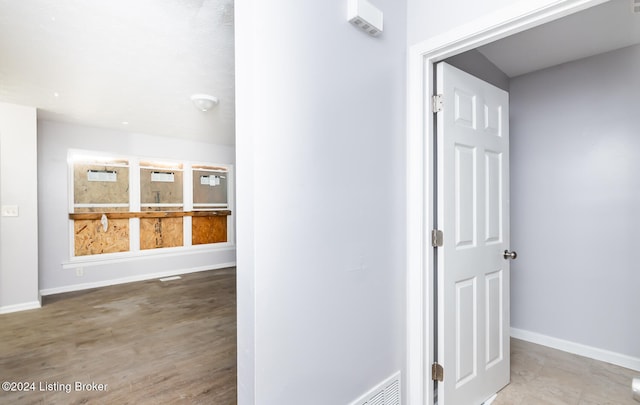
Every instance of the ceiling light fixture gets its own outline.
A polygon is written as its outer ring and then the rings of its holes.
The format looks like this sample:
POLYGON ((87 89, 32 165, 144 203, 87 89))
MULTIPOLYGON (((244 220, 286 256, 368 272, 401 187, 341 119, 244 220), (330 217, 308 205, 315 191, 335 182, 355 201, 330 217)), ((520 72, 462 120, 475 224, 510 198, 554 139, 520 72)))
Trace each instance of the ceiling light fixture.
POLYGON ((204 94, 195 94, 191 96, 191 100, 198 109, 205 112, 212 108, 218 104, 218 98, 210 95, 204 94))

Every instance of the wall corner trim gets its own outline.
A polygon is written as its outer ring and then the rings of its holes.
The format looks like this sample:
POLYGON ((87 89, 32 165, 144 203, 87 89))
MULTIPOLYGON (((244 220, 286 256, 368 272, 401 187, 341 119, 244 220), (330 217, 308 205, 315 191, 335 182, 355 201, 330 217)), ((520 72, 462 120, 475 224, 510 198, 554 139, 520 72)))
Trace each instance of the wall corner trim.
POLYGON ((637 371, 640 371, 640 358, 635 357, 590 346, 554 337, 516 328, 511 328, 511 337, 533 343, 589 358, 609 363, 637 371))

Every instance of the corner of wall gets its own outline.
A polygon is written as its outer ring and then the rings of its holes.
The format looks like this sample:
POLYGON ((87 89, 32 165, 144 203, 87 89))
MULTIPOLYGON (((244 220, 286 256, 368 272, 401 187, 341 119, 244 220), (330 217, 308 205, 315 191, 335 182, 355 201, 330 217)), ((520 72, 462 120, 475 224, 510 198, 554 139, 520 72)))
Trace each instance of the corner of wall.
POLYGON ((37 188, 37 121, 35 108, 4 103, 0 103, 0 205, 5 206, 16 206, 16 215, 0 216, 0 313, 34 308, 39 306, 38 281, 38 221, 37 188))

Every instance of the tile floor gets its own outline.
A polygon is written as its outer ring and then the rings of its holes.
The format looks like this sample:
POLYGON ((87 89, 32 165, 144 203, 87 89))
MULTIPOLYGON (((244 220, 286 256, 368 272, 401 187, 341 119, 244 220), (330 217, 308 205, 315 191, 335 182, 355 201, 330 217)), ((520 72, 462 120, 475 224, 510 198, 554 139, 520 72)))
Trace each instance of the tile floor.
POLYGON ((640 372, 613 365, 516 339, 511 339, 511 383, 502 390, 492 405, 640 405, 632 399, 631 383, 632 377, 640 377, 640 372))

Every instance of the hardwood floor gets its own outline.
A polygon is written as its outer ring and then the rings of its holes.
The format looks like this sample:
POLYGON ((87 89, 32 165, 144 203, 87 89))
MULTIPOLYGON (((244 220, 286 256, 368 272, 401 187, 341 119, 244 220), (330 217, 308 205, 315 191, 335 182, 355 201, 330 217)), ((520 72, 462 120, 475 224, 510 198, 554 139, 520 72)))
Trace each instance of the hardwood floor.
POLYGON ((43 309, 0 315, 0 381, 35 383, 28 392, 0 392, 0 404, 204 404, 227 405, 236 403, 236 309, 235 268, 183 275, 181 280, 164 282, 152 280, 44 297, 43 309), (76 382, 92 385, 79 390, 76 382))

